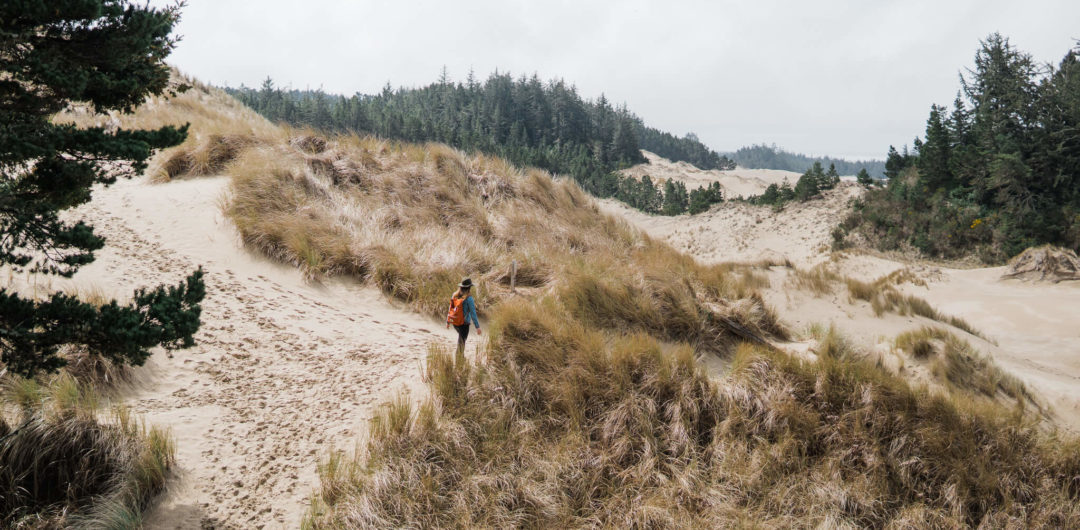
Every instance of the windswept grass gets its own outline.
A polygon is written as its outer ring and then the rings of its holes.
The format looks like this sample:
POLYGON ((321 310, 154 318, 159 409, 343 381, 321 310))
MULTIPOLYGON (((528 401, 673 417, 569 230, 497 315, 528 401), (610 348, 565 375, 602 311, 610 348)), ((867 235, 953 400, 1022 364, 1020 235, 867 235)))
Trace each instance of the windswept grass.
MULTIPOLYGON (((173 442, 167 432, 145 425, 123 407, 103 407, 123 386, 134 381, 134 371, 76 348, 64 347, 60 353, 69 363, 57 374, 25 378, 0 371, 0 528, 72 528, 133 529, 141 527, 141 513, 152 497, 164 488, 167 473, 174 460, 173 442)), ((100 305, 112 300, 98 288, 66 291, 88 303, 100 305)))
POLYGON ((518 169, 497 158, 466 154, 440 144, 412 145, 366 137, 340 136, 318 143, 305 136, 275 146, 254 146, 242 153, 228 169, 233 181, 225 209, 249 245, 300 268, 310 276, 349 275, 368 282, 426 315, 438 316, 445 312, 446 300, 462 277, 469 276, 480 286, 473 293, 482 312, 509 298, 509 273, 515 260, 518 264, 518 285, 529 297, 558 292, 568 310, 592 324, 622 331, 645 330, 673 340, 686 340, 714 352, 730 350, 738 334, 781 337, 787 334, 755 292, 769 281, 751 266, 729 265, 705 266, 628 226, 625 222, 604 214, 577 185, 534 169, 518 169))
POLYGON ((0 403, 7 412, 0 413, 0 524, 5 528, 72 528, 133 529, 141 527, 141 513, 151 498, 164 488, 167 473, 174 460, 174 448, 168 433, 153 427, 148 428, 120 406, 104 414, 99 411, 100 399, 93 387, 64 372, 46 379, 34 380, 8 375, 3 377, 0 403))
POLYGON ((985 408, 974 408, 919 390, 842 350, 835 340, 810 364, 770 350, 744 345, 737 350, 731 375, 714 382, 694 362, 692 349, 685 346, 665 355, 656 339, 637 332, 614 340, 552 310, 555 299, 506 304, 496 320, 486 358, 473 364, 438 351, 430 358, 426 374, 435 399, 415 409, 403 401, 388 405, 372 426, 372 437, 357 459, 335 455, 321 470, 322 481, 305 528, 425 527, 614 527, 847 526, 857 527, 1068 526, 1080 520, 1080 447, 1075 440, 1052 440, 1023 420, 985 408))
POLYGON ((909 269, 901 269, 868 282, 840 275, 831 269, 828 263, 822 263, 808 270, 795 269, 794 274, 789 283, 793 287, 809 291, 818 296, 830 294, 841 286, 845 286, 851 301, 860 300, 869 302, 876 317, 888 313, 894 313, 902 315, 916 315, 947 324, 977 337, 988 339, 971 325, 961 318, 941 313, 922 298, 901 293, 896 286, 905 283, 926 286, 925 281, 909 269))
POLYGON ((164 182, 177 178, 218 174, 244 149, 252 145, 280 142, 289 137, 285 129, 274 125, 221 90, 185 76, 174 70, 170 82, 173 89, 188 88, 174 96, 164 94, 149 97, 134 113, 96 114, 87 105, 75 104, 54 116, 53 120, 58 123, 73 123, 80 127, 101 127, 107 129, 151 129, 186 123, 190 124, 188 139, 180 145, 165 150, 153 160, 145 173, 155 182, 164 182))
POLYGON ((912 295, 903 294, 890 283, 890 275, 869 283, 862 282, 849 278, 846 281, 851 298, 870 302, 875 315, 879 316, 887 312, 897 313, 901 315, 916 315, 947 324, 975 336, 986 339, 985 336, 962 318, 941 313, 923 299, 912 295))
POLYGON ((1041 411, 1041 406, 1023 382, 1002 370, 990 359, 978 352, 967 342, 944 328, 929 326, 899 334, 895 340, 895 347, 918 359, 928 360, 931 373, 940 381, 955 389, 980 394, 992 398, 1002 394, 1015 400, 1020 408, 1031 404, 1041 411))

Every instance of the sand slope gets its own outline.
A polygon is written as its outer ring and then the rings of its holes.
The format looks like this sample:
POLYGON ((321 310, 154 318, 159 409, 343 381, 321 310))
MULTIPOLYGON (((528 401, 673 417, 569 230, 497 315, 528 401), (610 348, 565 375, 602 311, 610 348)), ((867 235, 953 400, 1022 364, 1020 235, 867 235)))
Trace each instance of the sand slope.
POLYGON ((663 238, 678 249, 709 262, 740 261, 755 261, 764 257, 786 257, 798 264, 808 264, 822 260, 831 244, 831 231, 840 221, 846 211, 848 201, 861 193, 861 188, 853 184, 841 184, 838 188, 828 191, 822 199, 788 203, 782 210, 734 202, 726 202, 713 206, 709 211, 695 215, 665 216, 645 214, 614 200, 599 201, 604 211, 623 216, 652 235, 663 238))
MULTIPOLYGON (((669 217, 645 215, 613 201, 602 201, 604 210, 624 216, 630 222, 704 262, 753 261, 763 258, 787 258, 802 269, 828 260, 838 273, 867 282, 901 268, 911 268, 927 282, 927 286, 903 285, 901 290, 925 299, 943 313, 961 317, 995 342, 990 342, 953 329, 1007 371, 1019 377, 1053 407, 1061 426, 1080 432, 1080 306, 1080 282, 1044 283, 1000 279, 1004 268, 951 269, 947 267, 865 255, 830 252, 831 231, 847 212, 849 200, 860 193, 858 186, 844 183, 821 200, 790 204, 778 213, 771 208, 724 202, 704 214, 669 217)), ((836 326, 845 334, 868 349, 886 353, 898 333, 925 325, 942 325, 924 318, 887 314, 877 318, 866 301, 852 303, 844 290, 820 297, 792 287, 789 271, 775 269, 770 273, 771 285, 763 294, 785 322, 797 330, 814 323, 836 326)))
POLYGON ((143 372, 141 385, 125 401, 149 422, 171 428, 178 447, 178 478, 170 482, 170 490, 147 516, 147 528, 297 528, 311 489, 317 486, 316 468, 332 446, 352 450, 375 406, 407 387, 414 397, 422 393, 419 368, 430 340, 453 340, 440 324, 393 306, 377 292, 346 281, 319 286, 304 281, 295 269, 248 254, 217 208, 228 179, 219 177, 157 185, 128 180, 95 192, 93 201, 79 210, 108 240, 105 250, 73 279, 74 284, 96 287, 113 296, 128 296, 134 287, 177 281, 200 264, 206 269, 207 292, 197 346, 174 355, 156 354, 143 372))
POLYGON ((713 182, 720 182, 726 197, 747 196, 760 194, 770 184, 781 184, 786 179, 793 187, 802 174, 794 172, 779 170, 737 168, 733 170, 703 170, 685 162, 673 162, 648 151, 642 150, 649 163, 635 165, 620 172, 624 175, 638 178, 648 174, 654 181, 673 179, 684 183, 689 190, 702 186, 707 186, 713 182))

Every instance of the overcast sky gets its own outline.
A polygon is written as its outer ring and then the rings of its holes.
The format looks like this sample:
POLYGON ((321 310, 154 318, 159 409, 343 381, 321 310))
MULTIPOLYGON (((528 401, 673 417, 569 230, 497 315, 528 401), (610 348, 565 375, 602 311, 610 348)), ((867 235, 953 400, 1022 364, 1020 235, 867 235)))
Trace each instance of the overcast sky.
POLYGON ((455 80, 462 80, 472 68, 481 79, 494 70, 562 78, 576 85, 582 97, 593 98, 603 93, 613 102, 624 102, 649 125, 681 135, 693 130, 708 146, 724 152, 755 143, 774 143, 793 151, 850 158, 883 158, 889 144, 902 145, 923 132, 930 103, 951 103, 959 86, 958 71, 971 65, 979 40, 997 30, 1041 62, 1058 62, 1080 36, 1080 0, 1006 2, 981 0, 895 1, 625 1, 621 2, 492 0, 488 1, 189 0, 178 29, 183 39, 169 60, 189 75, 217 84, 257 86, 268 75, 281 85, 347 94, 376 92, 389 81, 394 86, 419 86, 435 81, 444 65, 455 80))

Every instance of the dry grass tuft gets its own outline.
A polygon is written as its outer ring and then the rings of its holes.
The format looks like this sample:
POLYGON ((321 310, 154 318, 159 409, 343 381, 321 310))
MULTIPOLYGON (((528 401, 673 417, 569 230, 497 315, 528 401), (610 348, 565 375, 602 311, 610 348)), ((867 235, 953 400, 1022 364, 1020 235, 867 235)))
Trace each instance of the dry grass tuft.
POLYGON ((926 285, 925 281, 910 269, 900 269, 870 282, 864 282, 853 278, 842 276, 831 269, 829 263, 822 263, 808 270, 794 269, 794 274, 789 283, 792 287, 809 291, 818 296, 830 295, 840 285, 845 285, 851 301, 860 300, 868 302, 877 317, 889 312, 904 315, 917 315, 953 326, 975 336, 986 339, 980 332, 961 318, 940 313, 927 302, 915 296, 902 294, 895 286, 905 283, 922 286, 926 285))
POLYGON ((967 342, 941 327, 924 326, 898 335, 894 343, 897 348, 918 359, 929 360, 931 373, 940 381, 954 389, 984 395, 991 398, 1003 395, 1016 401, 1017 405, 1022 408, 1030 405, 1042 412, 1042 407, 1035 397, 1018 378, 1001 370, 992 360, 981 354, 967 342))
POLYGON ((165 126, 189 123, 188 139, 180 145, 164 150, 152 159, 146 173, 153 182, 166 182, 175 178, 219 174, 246 149, 256 145, 278 143, 286 140, 290 133, 288 129, 274 125, 221 90, 204 84, 174 71, 170 82, 173 88, 188 84, 190 89, 175 95, 150 96, 132 114, 97 114, 85 105, 74 105, 54 116, 54 121, 60 123, 73 123, 80 127, 102 127, 108 129, 154 129, 165 126))
POLYGON ((986 339, 986 337, 964 320, 958 317, 943 314, 938 311, 926 301, 912 295, 905 295, 895 288, 890 275, 869 283, 862 282, 850 278, 846 280, 849 294, 852 299, 869 301, 875 314, 879 316, 887 312, 892 312, 904 315, 916 315, 947 324, 975 336, 986 339))
POLYGON ((793 268, 794 274, 792 281, 794 287, 812 292, 817 296, 824 296, 832 293, 835 285, 842 281, 842 277, 830 269, 827 263, 823 263, 815 266, 808 270, 796 269, 793 268))
POLYGON ((103 417, 97 410, 99 399, 94 388, 65 373, 40 381, 5 375, 0 396, 5 409, 14 407, 15 414, 0 414, 0 523, 6 528, 141 528, 141 510, 156 493, 163 489, 168 471, 174 460, 174 447, 167 433, 152 427, 148 429, 123 408, 116 408, 103 417))

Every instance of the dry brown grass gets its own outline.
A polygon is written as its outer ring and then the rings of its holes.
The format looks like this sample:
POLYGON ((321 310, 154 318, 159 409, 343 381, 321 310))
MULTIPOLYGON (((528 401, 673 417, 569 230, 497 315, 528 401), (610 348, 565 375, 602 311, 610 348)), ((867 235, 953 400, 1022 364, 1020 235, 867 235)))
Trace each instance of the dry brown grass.
POLYGON ((254 144, 277 143, 288 138, 290 131, 271 123, 220 89, 206 85, 174 71, 171 80, 171 87, 190 86, 188 90, 178 94, 151 96, 133 113, 95 114, 87 105, 75 104, 53 118, 56 123, 73 123, 80 127, 95 127, 133 129, 154 129, 169 125, 190 124, 188 139, 178 146, 164 150, 153 158, 146 172, 154 182, 165 182, 175 178, 218 174, 244 149, 254 144))
POLYGON ((533 171, 519 171, 437 146, 407 146, 360 138, 332 140, 319 156, 337 168, 365 158, 372 169, 339 179, 313 169, 302 150, 252 151, 254 171, 236 172, 230 212, 251 244, 317 273, 354 273, 428 314, 441 314, 443 297, 462 274, 482 279, 481 302, 492 322, 489 347, 475 363, 434 350, 425 374, 434 398, 415 409, 405 401, 389 404, 372 426, 370 442, 352 459, 337 453, 320 469, 321 483, 305 525, 309 528, 531 526, 707 527, 755 523, 770 526, 890 526, 1008 524, 1051 524, 1080 520, 1076 491, 1067 488, 1080 471, 1080 456, 1049 441, 1026 419, 991 406, 977 409, 916 389, 866 362, 833 330, 822 337, 814 364, 802 363, 764 347, 739 346, 744 335, 778 338, 787 334, 753 290, 766 280, 750 266, 704 266, 598 212, 576 186, 533 171), (512 258, 526 264, 542 281, 525 297, 508 297, 502 279, 512 258), (710 351, 735 356, 733 375, 718 385, 700 370, 693 356, 710 351), (342 144, 362 147, 360 151, 336 160, 342 144), (995 468, 967 463, 994 454, 995 468), (473 186, 486 181, 487 198, 473 186))
POLYGON ((426 375, 435 398, 415 410, 403 401, 389 405, 373 424, 371 439, 355 459, 336 455, 320 471, 322 481, 305 528, 427 527, 725 527, 747 525, 778 527, 1070 526, 1080 520, 1080 454, 1075 440, 1052 440, 1018 417, 928 394, 845 352, 841 340, 821 349, 817 363, 805 363, 763 348, 740 346, 731 375, 717 383, 696 366, 689 346, 665 355, 656 339, 637 332, 615 340, 551 309, 552 298, 537 304, 521 302, 504 305, 493 326, 492 344, 481 362, 469 363, 438 351, 430 357, 426 375))
MULTIPOLYGON (((84 528, 135 529, 141 527, 141 513, 155 495, 162 490, 175 453, 172 440, 167 432, 144 424, 123 407, 112 406, 103 411, 103 405, 134 381, 136 376, 132 369, 72 347, 63 347, 60 353, 67 363, 58 374, 43 374, 30 379, 0 372, 0 526, 7 528, 84 528)), ((112 301, 100 288, 67 289, 66 293, 92 304, 101 305, 112 301)))
POLYGON ((967 392, 976 393, 992 398, 1003 395, 1014 400, 1020 408, 1033 406, 1042 412, 1042 406, 1021 380, 999 368, 992 360, 981 354, 967 342, 944 328, 926 326, 898 335, 894 341, 895 347, 917 359, 928 361, 931 373, 941 382, 951 388, 967 392))
POLYGON ((422 313, 435 316, 445 311, 446 299, 460 278, 470 275, 480 286, 473 292, 483 311, 508 298, 511 262, 518 261, 518 285, 530 296, 560 292, 570 311, 614 329, 648 329, 668 338, 692 341, 716 352, 730 348, 733 339, 726 323, 734 321, 751 333, 785 336, 783 328, 755 294, 769 280, 750 265, 704 266, 603 213, 577 185, 534 169, 520 170, 495 157, 471 156, 440 144, 412 145, 354 136, 341 136, 319 143, 304 135, 278 145, 255 146, 244 151, 228 169, 233 179, 225 209, 249 245, 301 268, 311 277, 344 273, 368 281, 392 297, 405 301, 422 313), (602 301, 578 300, 581 296, 606 298, 605 315, 594 311, 602 301), (627 312, 626 296, 642 314, 627 312))
POLYGON ((917 315, 955 327, 972 335, 990 340, 963 319, 939 312, 925 300, 915 296, 903 294, 897 289, 898 285, 905 283, 922 286, 926 285, 925 281, 910 269, 900 269, 869 282, 865 282, 841 275, 835 271, 829 263, 821 263, 808 270, 795 269, 792 277, 788 284, 795 288, 809 291, 820 297, 832 293, 841 286, 846 286, 850 301, 860 300, 869 302, 875 315, 880 316, 886 313, 896 313, 902 315, 917 315))

